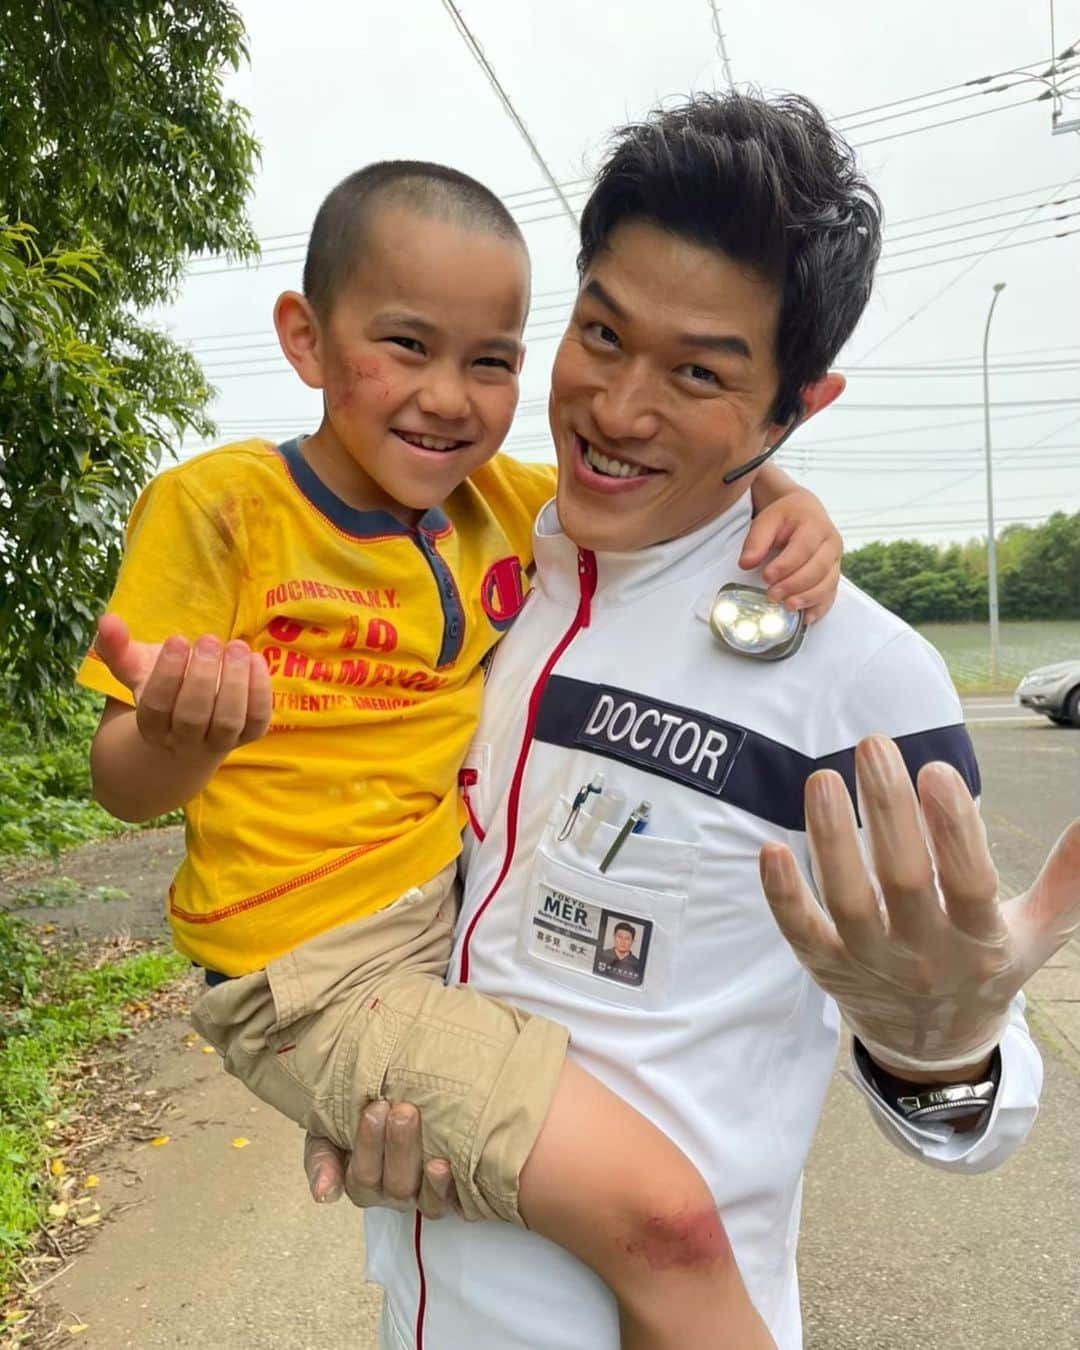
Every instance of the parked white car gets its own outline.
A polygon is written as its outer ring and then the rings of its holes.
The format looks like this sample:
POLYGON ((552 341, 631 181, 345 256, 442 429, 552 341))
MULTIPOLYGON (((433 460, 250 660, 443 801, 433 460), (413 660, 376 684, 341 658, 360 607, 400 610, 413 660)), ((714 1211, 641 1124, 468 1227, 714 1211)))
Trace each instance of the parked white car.
POLYGON ((1034 670, 1025 676, 1016 690, 1017 701, 1023 706, 1045 715, 1056 724, 1080 727, 1080 658, 1060 662, 1034 670))

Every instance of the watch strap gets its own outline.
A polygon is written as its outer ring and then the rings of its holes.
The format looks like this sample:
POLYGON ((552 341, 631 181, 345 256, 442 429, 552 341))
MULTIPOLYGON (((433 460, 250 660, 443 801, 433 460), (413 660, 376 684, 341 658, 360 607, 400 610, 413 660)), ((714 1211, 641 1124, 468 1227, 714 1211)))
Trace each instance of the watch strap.
POLYGON ((931 1084, 909 1082, 894 1076, 875 1063, 859 1040, 854 1038, 854 1053, 857 1065, 873 1085, 886 1105, 907 1122, 913 1124, 926 1124, 963 1118, 988 1110, 993 1104, 1001 1074, 1001 1057, 999 1048, 994 1050, 989 1068, 979 1079, 966 1082, 931 1084))

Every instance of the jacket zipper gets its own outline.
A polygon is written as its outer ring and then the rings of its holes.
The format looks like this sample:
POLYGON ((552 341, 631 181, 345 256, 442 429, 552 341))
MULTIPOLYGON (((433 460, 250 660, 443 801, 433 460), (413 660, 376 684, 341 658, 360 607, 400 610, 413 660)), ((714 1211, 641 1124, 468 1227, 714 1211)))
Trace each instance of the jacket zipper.
POLYGON ((530 694, 522 742, 511 781, 507 799, 506 838, 504 856, 496 879, 469 924, 462 943, 459 980, 461 984, 468 984, 470 969, 470 944, 476 926, 499 890, 511 866, 516 846, 522 784, 542 697, 552 671, 579 631, 589 626, 591 615, 591 603, 596 590, 597 574, 595 554, 588 550, 578 550, 579 603, 574 619, 546 661, 530 694))
POLYGON ((469 791, 470 787, 475 787, 478 782, 478 770, 471 768, 464 768, 459 771, 458 779, 461 798, 465 807, 471 829, 478 841, 482 843, 486 837, 486 833, 480 824, 475 812, 469 791))

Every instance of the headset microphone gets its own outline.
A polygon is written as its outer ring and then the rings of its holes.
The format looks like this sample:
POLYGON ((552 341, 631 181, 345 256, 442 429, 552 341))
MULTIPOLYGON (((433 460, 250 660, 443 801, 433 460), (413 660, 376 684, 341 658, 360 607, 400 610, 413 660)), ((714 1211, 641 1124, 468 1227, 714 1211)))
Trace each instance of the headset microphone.
POLYGON ((730 485, 761 466, 781 448, 800 425, 804 414, 803 406, 800 402, 798 410, 787 429, 773 445, 767 448, 760 454, 748 462, 724 475, 723 481, 725 485, 730 485))

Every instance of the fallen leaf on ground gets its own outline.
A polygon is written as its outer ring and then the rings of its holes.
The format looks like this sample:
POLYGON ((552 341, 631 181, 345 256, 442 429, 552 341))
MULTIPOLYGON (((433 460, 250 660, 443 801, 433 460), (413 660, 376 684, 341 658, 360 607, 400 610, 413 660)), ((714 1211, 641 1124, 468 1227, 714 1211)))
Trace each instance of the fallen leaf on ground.
POLYGON ((193 1044, 198 1041, 199 1037, 197 1033, 193 1031, 186 1033, 182 1040, 186 1044, 193 1044))
POLYGON ((48 1205, 48 1213, 50 1217, 57 1219, 61 1219, 65 1217, 69 1210, 68 1204, 64 1202, 57 1202, 48 1205))
POLYGON ((170 1136, 166 1135, 162 1135, 154 1138, 150 1141, 152 1147, 162 1147, 170 1142, 170 1136))
POLYGON ((77 1323, 79 1324, 70 1325, 67 1329, 70 1334, 77 1335, 82 1333, 89 1329, 89 1324, 83 1323, 77 1323))
POLYGON ((250 1140, 242 1136, 232 1139, 232 1148, 241 1149, 246 1147, 250 1144, 250 1140))
POLYGON ((208 1045, 204 1045, 202 1048, 202 1053, 207 1054, 215 1054, 216 1052, 215 1047, 208 1045))
POLYGON ((91 1226, 99 1222, 101 1218, 100 1212, 98 1212, 87 1216, 76 1219, 76 1227, 83 1228, 91 1226))

